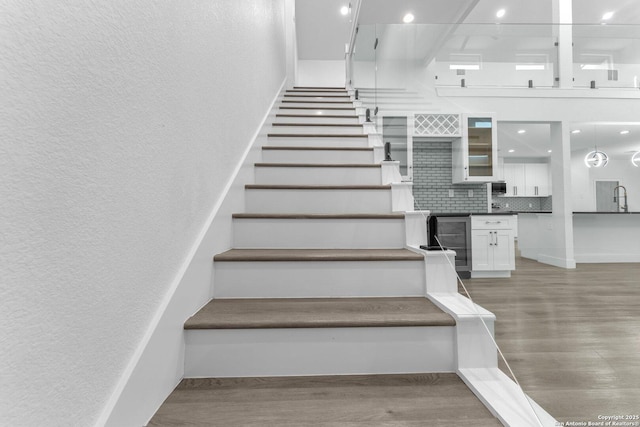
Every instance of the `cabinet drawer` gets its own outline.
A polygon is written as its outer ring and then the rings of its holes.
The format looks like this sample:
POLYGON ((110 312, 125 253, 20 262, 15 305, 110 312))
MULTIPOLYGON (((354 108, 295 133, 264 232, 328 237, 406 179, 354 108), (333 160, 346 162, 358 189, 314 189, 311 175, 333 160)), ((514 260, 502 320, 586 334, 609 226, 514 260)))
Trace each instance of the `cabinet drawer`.
POLYGON ((512 229, 514 225, 512 216, 504 216, 476 216, 471 218, 471 226, 472 230, 490 229, 494 230, 501 229, 512 229))

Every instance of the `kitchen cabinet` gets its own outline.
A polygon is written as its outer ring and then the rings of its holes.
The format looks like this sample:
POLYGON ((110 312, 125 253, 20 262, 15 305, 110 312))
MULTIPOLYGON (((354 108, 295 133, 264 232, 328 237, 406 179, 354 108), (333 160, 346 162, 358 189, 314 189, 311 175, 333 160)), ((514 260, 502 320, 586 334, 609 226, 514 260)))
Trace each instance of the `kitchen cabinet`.
POLYGON ((505 163, 503 168, 504 180, 506 183, 506 191, 505 196, 510 197, 545 197, 551 195, 551 190, 548 164, 544 163, 505 163))
POLYGON ((472 217, 471 227, 472 231, 471 248, 472 246, 472 268, 471 277, 510 277, 511 271, 515 269, 514 226, 512 216, 483 216, 472 217))
POLYGON ((505 196, 509 197, 524 196, 526 187, 525 182, 525 171, 524 164, 504 163, 504 179, 506 183, 506 191, 505 196))
POLYGON ((488 182, 496 180, 498 160, 497 155, 497 136, 495 124, 495 117, 491 114, 475 114, 471 115, 463 114, 462 119, 462 137, 452 142, 452 183, 488 182))
POLYGON ((545 197, 550 195, 549 174, 549 168, 547 163, 533 163, 531 164, 525 164, 525 194, 536 197, 545 197))

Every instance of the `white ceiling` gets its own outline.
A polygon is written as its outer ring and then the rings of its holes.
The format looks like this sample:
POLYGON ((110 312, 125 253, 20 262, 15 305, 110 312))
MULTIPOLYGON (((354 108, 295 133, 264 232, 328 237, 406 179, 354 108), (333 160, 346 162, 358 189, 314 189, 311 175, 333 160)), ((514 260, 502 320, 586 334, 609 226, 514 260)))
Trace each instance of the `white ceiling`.
MULTIPOLYGON (((570 130, 580 130, 580 133, 571 133, 571 151, 578 151, 593 150, 595 146, 605 151, 611 156, 620 156, 634 153, 640 150, 640 123, 573 123, 570 130), (630 132, 627 134, 619 133, 626 130, 630 132)), ((497 124, 499 153, 499 157, 512 158, 549 157, 554 154, 547 151, 552 149, 550 141, 550 124, 515 122, 501 122, 497 124), (517 133, 522 129, 526 133, 517 133), (508 150, 514 150, 511 154, 508 150)))
MULTIPOLYGON (((548 29, 538 25, 553 23, 552 0, 362 0, 359 23, 360 29, 358 36, 361 41, 367 39, 365 44, 373 46, 376 34, 384 32, 388 39, 407 40, 399 34, 406 30, 403 25, 372 28, 374 24, 401 24, 403 16, 410 11, 415 17, 414 24, 493 24, 497 22, 496 11, 502 8, 506 9, 505 16, 498 21, 504 24, 533 24, 527 28, 529 42, 538 40, 548 46, 548 29), (539 32, 539 37, 531 37, 539 32)), ((334 60, 343 59, 351 25, 349 16, 342 16, 339 10, 355 0, 296 0, 296 18, 298 53, 299 59, 334 60)), ((447 26, 456 29, 445 36, 438 34, 440 27, 415 27, 415 46, 422 46, 422 52, 412 52, 415 57, 432 55, 436 51, 458 50, 461 42, 467 48, 482 49, 484 56, 499 58, 506 51, 512 52, 523 47, 505 44, 517 42, 507 38, 495 37, 496 26, 447 26), (482 47, 467 44, 486 42, 482 47), (484 36, 478 36, 479 31, 488 33, 484 36)), ((572 150, 583 150, 597 144, 599 148, 608 148, 613 155, 640 150, 640 124, 577 124, 573 129, 581 129, 581 134, 571 134, 572 150), (620 135, 620 130, 630 129, 630 134, 620 135)), ((497 125, 501 157, 549 157, 549 124, 501 122, 497 125), (523 135, 516 132, 521 129, 527 130, 523 135)), ((634 24, 624 30, 633 32, 635 39, 640 39, 640 0, 573 0, 573 24, 602 24, 602 14, 609 11, 615 12, 608 24, 625 25, 634 24)), ((597 45, 604 36, 599 34, 599 27, 574 28, 576 36, 585 35, 574 40, 578 50, 598 49, 597 45)), ((637 63, 640 59, 640 49, 627 49, 624 58, 617 58, 618 62, 637 63)), ((407 56, 407 46, 393 46, 386 41, 386 52, 400 51, 407 56)), ((514 31, 505 26, 500 31, 514 31)), ((607 49, 611 48, 611 40, 607 40, 607 49)), ((367 52, 356 52, 356 55, 367 55, 367 52)))
MULTIPOLYGON (((547 24, 555 22, 552 11, 552 0, 363 0, 358 24, 362 27, 373 24, 401 24, 403 16, 410 11, 415 17, 414 24, 455 24, 460 23, 471 24, 475 23, 484 24, 499 22, 505 24, 547 24), (502 8, 506 10, 505 16, 500 19, 496 18, 496 11, 502 8)), ((296 22, 298 42, 298 55, 300 59, 337 60, 344 58, 345 44, 349 41, 350 23, 350 16, 341 16, 340 7, 347 6, 356 0, 296 0, 296 22)), ((640 0, 573 0, 573 23, 578 24, 600 24, 604 13, 610 11, 615 12, 608 24, 640 24, 640 0)), ((486 49, 494 49, 497 53, 504 50, 504 45, 486 46, 486 49)), ((630 29, 637 34, 640 29, 630 29)), ((587 34, 594 29, 586 29, 587 34)))

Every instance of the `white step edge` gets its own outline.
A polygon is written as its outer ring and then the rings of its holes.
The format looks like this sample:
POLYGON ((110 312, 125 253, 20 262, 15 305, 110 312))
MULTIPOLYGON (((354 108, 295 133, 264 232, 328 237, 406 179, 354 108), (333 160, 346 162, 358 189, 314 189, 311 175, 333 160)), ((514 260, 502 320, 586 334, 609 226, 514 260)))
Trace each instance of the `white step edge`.
POLYGON ((511 379, 498 368, 477 368, 475 369, 459 369, 457 374, 492 413, 497 418, 507 427, 555 427, 561 424, 522 391, 511 379))
POLYGON ((348 297, 400 297, 425 296, 424 261, 308 261, 256 262, 214 262, 214 277, 212 294, 214 298, 293 298, 348 297))
POLYGON ((227 330, 185 330, 185 378, 322 375, 375 374, 437 372, 455 372, 454 342, 455 328, 451 326, 433 327, 378 327, 332 328, 245 329, 227 330))
POLYGON ((300 150, 295 147, 289 147, 292 149, 280 149, 276 150, 262 149, 262 158, 263 162, 280 163, 310 163, 315 162, 322 163, 345 164, 359 163, 360 164, 374 164, 374 150, 340 150, 336 149, 332 150, 330 146, 323 150, 300 150))
POLYGON ((366 248, 373 249, 404 248, 404 218, 359 218, 355 219, 331 217, 283 219, 279 218, 233 218, 233 247, 239 249, 265 249, 269 248, 284 249, 361 249, 366 248))
POLYGON ((255 180, 257 184, 272 185, 285 185, 293 183, 300 185, 382 185, 382 169, 373 165, 369 165, 372 167, 353 167, 322 165, 294 166, 275 166, 260 164, 255 166, 255 180))
POLYGON ((303 189, 246 189, 245 194, 245 211, 249 213, 388 213, 392 212, 392 203, 391 190, 379 189, 372 190, 326 189, 307 190, 303 189))
POLYGON ((314 136, 298 134, 290 134, 293 136, 283 136, 285 133, 270 133, 268 137, 268 145, 279 146, 297 146, 320 147, 335 147, 337 146, 351 148, 366 148, 370 146, 369 138, 367 136, 347 137, 342 138, 338 137, 332 137, 314 136))

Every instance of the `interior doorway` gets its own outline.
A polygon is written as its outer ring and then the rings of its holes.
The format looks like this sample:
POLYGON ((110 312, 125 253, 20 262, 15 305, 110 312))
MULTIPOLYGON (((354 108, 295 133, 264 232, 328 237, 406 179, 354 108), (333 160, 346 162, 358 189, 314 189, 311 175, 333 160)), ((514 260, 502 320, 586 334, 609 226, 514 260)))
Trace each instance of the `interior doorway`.
POLYGON ((619 212, 619 198, 615 188, 619 185, 619 181, 601 180, 595 180, 596 198, 596 211, 601 212, 619 212))

